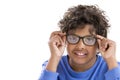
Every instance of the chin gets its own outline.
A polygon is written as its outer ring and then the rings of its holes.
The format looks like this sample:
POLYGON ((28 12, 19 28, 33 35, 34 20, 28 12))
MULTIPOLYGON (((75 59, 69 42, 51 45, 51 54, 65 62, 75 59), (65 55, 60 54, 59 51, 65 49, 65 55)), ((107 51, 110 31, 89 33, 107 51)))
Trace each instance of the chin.
POLYGON ((83 65, 88 63, 90 61, 88 60, 76 59, 74 59, 73 62, 78 65, 83 65))

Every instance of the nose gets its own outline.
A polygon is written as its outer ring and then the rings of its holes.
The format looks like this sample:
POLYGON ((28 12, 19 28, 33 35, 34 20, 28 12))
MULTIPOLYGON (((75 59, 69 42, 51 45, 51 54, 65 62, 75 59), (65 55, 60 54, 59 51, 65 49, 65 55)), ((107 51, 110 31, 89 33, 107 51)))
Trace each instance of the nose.
POLYGON ((85 48, 85 44, 83 42, 81 38, 80 41, 76 44, 76 48, 80 49, 84 49, 85 48))

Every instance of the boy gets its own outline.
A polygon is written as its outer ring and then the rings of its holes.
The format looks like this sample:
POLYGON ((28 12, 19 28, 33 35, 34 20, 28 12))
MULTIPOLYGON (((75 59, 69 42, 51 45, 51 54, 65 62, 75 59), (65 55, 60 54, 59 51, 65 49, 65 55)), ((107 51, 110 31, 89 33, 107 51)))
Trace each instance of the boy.
POLYGON ((107 29, 110 27, 106 18, 104 14, 104 11, 100 10, 97 6, 91 5, 79 5, 68 9, 63 18, 59 22, 60 31, 54 31, 51 35, 49 41, 49 46, 51 54, 51 55, 48 61, 46 61, 43 65, 44 68, 41 74, 40 79, 41 80, 120 80, 120 62, 119 64, 116 60, 115 53, 116 47, 115 42, 107 38, 107 29), (67 51, 67 55, 66 56, 62 56, 66 47, 67 51), (101 54, 101 56, 99 55, 97 54, 101 54))

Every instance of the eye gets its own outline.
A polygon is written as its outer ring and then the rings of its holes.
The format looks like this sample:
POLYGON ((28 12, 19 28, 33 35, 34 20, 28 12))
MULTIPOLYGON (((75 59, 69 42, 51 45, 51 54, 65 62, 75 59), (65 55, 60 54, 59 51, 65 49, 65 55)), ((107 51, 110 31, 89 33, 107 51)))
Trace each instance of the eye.
POLYGON ((90 41, 94 41, 96 39, 93 37, 85 37, 85 40, 90 41))
POLYGON ((79 41, 79 37, 75 35, 68 35, 67 38, 68 42, 71 43, 77 43, 79 41))
POLYGON ((89 45, 94 45, 96 41, 95 37, 89 36, 85 37, 84 38, 84 42, 89 45))

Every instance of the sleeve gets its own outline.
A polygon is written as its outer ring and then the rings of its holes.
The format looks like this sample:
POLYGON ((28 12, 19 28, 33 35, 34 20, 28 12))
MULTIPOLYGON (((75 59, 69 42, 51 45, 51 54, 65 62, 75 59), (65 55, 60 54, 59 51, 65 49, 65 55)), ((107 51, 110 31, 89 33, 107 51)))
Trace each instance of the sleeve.
POLYGON ((120 65, 119 63, 118 67, 117 67, 113 69, 108 71, 105 75, 105 80, 120 80, 120 65))
POLYGON ((41 74, 39 80, 49 80, 47 79, 52 80, 57 80, 58 77, 58 73, 49 71, 45 69, 47 68, 45 68, 47 63, 46 61, 42 66, 42 69, 41 74))

